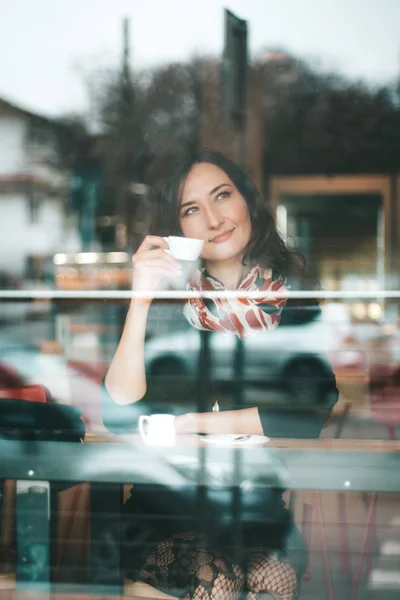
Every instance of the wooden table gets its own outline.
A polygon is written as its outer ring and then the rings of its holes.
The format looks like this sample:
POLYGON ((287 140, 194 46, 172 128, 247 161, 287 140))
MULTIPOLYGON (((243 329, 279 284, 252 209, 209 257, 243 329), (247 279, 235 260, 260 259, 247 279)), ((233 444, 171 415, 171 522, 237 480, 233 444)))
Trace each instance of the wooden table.
MULTIPOLYGON (((261 445, 261 447, 284 449, 302 449, 360 451, 371 452, 369 451, 400 452, 400 440, 361 439, 347 438, 290 439, 286 438, 273 438, 261 445)), ((115 435, 105 431, 104 432, 90 433, 86 434, 84 443, 111 444, 141 443, 141 439, 139 435, 125 436, 115 435)), ((207 443, 202 441, 199 437, 188 435, 178 437, 178 446, 203 446, 210 447, 207 443)), ((260 447, 255 445, 252 449, 260 447)))

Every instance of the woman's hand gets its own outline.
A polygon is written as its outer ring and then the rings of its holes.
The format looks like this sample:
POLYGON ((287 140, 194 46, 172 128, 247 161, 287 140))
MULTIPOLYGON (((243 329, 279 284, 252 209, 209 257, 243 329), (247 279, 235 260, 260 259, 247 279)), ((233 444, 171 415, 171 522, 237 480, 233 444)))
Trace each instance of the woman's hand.
POLYGON ((200 425, 199 421, 200 415, 196 413, 185 413, 187 414, 180 415, 175 418, 174 423, 175 431, 177 435, 191 433, 198 433, 199 431, 200 425))
POLYGON ((165 280, 172 279, 180 276, 181 272, 181 267, 179 262, 165 251, 168 247, 167 243, 162 237, 156 236, 146 236, 146 237, 137 251, 132 258, 132 290, 139 292, 148 292, 148 296, 138 299, 143 302, 149 303, 153 300, 155 292, 163 287, 165 280))

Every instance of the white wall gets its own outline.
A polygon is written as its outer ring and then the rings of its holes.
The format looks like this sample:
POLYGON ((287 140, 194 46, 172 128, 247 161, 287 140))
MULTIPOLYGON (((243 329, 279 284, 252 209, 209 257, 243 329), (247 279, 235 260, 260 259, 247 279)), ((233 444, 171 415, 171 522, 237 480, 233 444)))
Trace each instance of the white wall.
MULTIPOLYGON (((37 221, 33 224, 28 225, 27 230, 30 243, 29 250, 29 254, 48 255, 63 250, 61 248, 65 234, 65 224, 62 201, 55 198, 48 198, 40 201, 37 221)), ((29 218, 29 207, 27 207, 29 218)))
POLYGON ((16 275, 22 275, 25 262, 27 235, 26 206, 26 199, 20 195, 16 194, 0 194, 0 269, 16 275))
POLYGON ((52 239, 53 243, 57 242, 63 229, 64 222, 62 201, 55 198, 48 198, 40 201, 38 220, 41 225, 47 230, 47 235, 52 239))
MULTIPOLYGON (((75 232, 66 230, 64 217, 63 200, 52 197, 42 197, 39 202, 36 218, 32 223, 30 211, 30 199, 24 191, 8 191, 6 187, 0 190, 0 269, 16 277, 22 277, 25 271, 26 259, 30 256, 50 256, 57 252, 68 251, 71 247, 79 251, 79 237, 75 232)), ((47 160, 54 151, 49 134, 49 144, 41 143, 26 143, 26 135, 29 124, 24 118, 12 118, 0 115, 0 176, 33 175, 48 185, 63 188, 66 174, 52 167, 47 160)))
POLYGON ((27 197, 21 194, 0 194, 0 269, 18 277, 23 277, 27 257, 31 255, 50 255, 64 250, 63 246, 66 235, 64 224, 63 207, 61 201, 53 198, 45 199, 39 205, 38 217, 36 223, 30 223, 29 201, 27 197))
POLYGON ((10 175, 23 172, 26 168, 25 151, 25 143, 26 123, 20 119, 0 116, 0 175, 10 175))

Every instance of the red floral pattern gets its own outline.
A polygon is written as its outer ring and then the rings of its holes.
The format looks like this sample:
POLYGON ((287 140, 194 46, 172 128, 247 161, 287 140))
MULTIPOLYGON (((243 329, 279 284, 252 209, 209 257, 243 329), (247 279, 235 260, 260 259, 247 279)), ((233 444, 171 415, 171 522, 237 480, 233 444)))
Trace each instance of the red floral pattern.
MULTIPOLYGON (((233 332, 240 338, 258 330, 273 329, 279 325, 282 311, 287 301, 288 289, 284 281, 280 279, 272 280, 272 271, 255 265, 239 286, 238 291, 245 292, 259 291, 266 295, 256 298, 214 298, 210 300, 214 305, 215 310, 211 311, 206 305, 202 297, 187 299, 184 309, 184 315, 192 326, 202 330, 229 332, 233 332), (264 306, 264 310, 258 306, 264 306)), ((189 291, 207 292, 212 291, 222 291, 226 290, 222 282, 208 274, 206 270, 202 269, 194 272, 187 287, 189 291)))

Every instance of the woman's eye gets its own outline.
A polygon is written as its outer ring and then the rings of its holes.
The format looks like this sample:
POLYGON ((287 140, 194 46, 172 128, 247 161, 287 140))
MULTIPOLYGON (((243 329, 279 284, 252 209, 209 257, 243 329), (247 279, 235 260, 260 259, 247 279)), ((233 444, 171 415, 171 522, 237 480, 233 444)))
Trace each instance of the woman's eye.
POLYGON ((217 195, 217 199, 222 199, 226 198, 230 196, 230 192, 227 190, 221 192, 217 195))
POLYGON ((190 207, 190 208, 186 210, 183 214, 183 216, 188 216, 192 214, 197 211, 197 207, 190 207))

